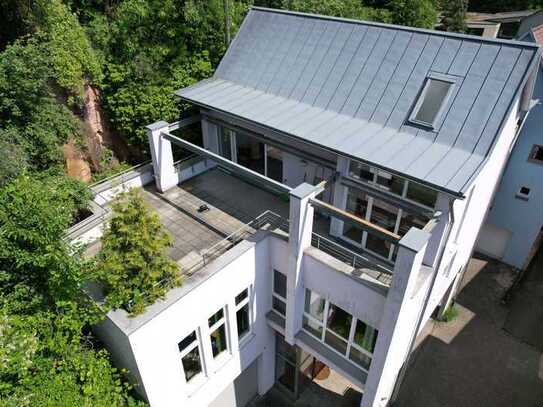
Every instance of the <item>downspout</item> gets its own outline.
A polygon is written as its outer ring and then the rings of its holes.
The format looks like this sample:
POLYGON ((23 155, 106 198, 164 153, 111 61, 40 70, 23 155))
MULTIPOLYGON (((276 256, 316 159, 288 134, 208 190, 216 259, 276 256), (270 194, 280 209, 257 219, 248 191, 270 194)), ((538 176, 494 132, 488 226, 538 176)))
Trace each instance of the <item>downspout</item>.
POLYGON ((424 302, 418 315, 416 327, 413 334, 410 339, 409 350, 405 361, 396 379, 396 381, 392 395, 390 399, 390 404, 393 404, 397 396, 402 383, 405 377, 406 372, 410 362, 418 333, 421 327, 424 315, 439 272, 445 249, 449 241, 451 231, 454 224, 454 210, 453 205, 454 199, 449 199, 449 214, 450 218, 448 223, 444 232, 445 238, 443 243, 440 247, 435 268, 432 277, 431 283, 425 294, 424 302))

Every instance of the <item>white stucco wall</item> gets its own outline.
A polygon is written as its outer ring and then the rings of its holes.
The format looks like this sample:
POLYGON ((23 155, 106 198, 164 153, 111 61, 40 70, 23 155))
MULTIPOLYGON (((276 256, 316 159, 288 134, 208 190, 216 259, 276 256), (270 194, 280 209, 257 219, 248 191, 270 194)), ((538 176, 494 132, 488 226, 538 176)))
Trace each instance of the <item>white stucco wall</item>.
POLYGON ((517 112, 519 103, 517 99, 514 104, 495 146, 489 158, 473 183, 473 187, 467 192, 465 200, 455 200, 453 205, 454 217, 454 222, 449 240, 445 249, 444 258, 438 271, 438 276, 431 295, 421 328, 441 301, 447 290, 458 273, 468 262, 474 248, 476 240, 486 216, 502 172, 505 166, 515 138, 517 118, 517 112), (448 265, 450 257, 456 251, 452 266, 448 275, 443 274, 448 265))
MULTIPOLYGON (((273 352, 273 334, 266 322, 264 315, 270 309, 271 275, 269 265, 269 245, 267 238, 257 243, 243 242, 232 250, 245 250, 201 284, 139 328, 130 334, 130 340, 149 402, 153 407, 184 406, 208 406, 246 368, 266 352, 273 352), (206 378, 196 389, 185 381, 178 349, 178 343, 194 330, 198 330, 203 350, 206 378), (213 359, 209 337, 208 318, 225 305, 227 310, 227 327, 230 345, 230 354, 218 364, 213 359), (253 332, 251 338, 239 345, 236 330, 235 305, 234 297, 249 286, 253 287, 251 294, 253 332), (242 244, 251 246, 243 248, 242 244)), ((273 384, 273 366, 258 370, 259 381, 263 381, 262 375, 268 375, 267 382, 273 384)))

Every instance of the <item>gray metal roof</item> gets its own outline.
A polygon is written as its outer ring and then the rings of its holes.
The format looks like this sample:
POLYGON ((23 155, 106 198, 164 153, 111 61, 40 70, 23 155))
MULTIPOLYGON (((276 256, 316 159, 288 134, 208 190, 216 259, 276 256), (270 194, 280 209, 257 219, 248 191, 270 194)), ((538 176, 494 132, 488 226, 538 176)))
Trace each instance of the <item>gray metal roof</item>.
POLYGON ((513 101, 538 55, 538 47, 528 43, 498 40, 381 24, 258 8, 252 8, 213 77, 176 92, 184 100, 262 125, 288 137, 294 137, 388 170, 456 195, 462 195, 488 155, 494 144, 513 101), (416 127, 406 121, 428 74, 455 79, 456 86, 434 131, 416 127))

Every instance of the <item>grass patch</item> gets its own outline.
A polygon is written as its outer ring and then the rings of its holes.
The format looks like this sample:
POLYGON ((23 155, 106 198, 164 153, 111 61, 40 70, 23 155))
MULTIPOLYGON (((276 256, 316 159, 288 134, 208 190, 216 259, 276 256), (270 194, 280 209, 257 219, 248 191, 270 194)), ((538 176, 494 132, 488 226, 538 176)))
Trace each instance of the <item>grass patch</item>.
POLYGON ((442 320, 444 322, 449 322, 453 321, 458 317, 459 313, 458 309, 456 305, 457 304, 452 304, 452 305, 448 307, 446 311, 443 313, 442 320))

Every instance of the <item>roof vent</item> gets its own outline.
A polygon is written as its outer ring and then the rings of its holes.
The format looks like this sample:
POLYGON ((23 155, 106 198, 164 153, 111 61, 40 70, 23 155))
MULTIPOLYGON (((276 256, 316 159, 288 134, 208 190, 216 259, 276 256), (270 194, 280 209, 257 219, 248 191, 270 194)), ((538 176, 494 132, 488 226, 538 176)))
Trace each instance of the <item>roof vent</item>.
POLYGON ((451 93, 454 83, 455 82, 446 80, 428 77, 425 82, 421 93, 412 111, 409 121, 415 124, 434 129, 442 113, 451 93))

